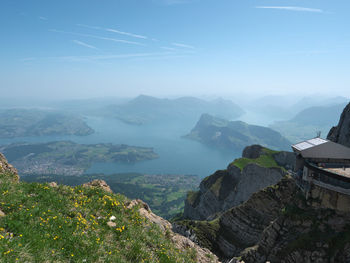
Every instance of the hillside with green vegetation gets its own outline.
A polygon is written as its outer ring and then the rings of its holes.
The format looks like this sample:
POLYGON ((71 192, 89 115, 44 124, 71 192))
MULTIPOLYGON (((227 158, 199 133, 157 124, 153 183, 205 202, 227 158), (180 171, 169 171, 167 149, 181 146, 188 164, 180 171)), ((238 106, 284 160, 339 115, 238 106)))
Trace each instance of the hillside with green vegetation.
POLYGON ((9 138, 20 137, 37 136, 60 135, 71 135, 84 136, 92 134, 94 130, 86 124, 84 120, 79 116, 58 111, 33 109, 10 109, 6 110, 0 110, 0 138, 9 138))
POLYGON ((9 161, 17 168, 21 175, 30 174, 37 174, 42 175, 46 174, 67 175, 80 175, 94 163, 97 162, 106 163, 110 162, 119 163, 129 163, 158 158, 158 155, 154 152, 152 148, 123 145, 107 144, 102 143, 98 144, 80 144, 69 141, 56 141, 58 142, 38 143, 20 143, 12 144, 0 147, 0 151, 6 155, 9 161))
MULTIPOLYGON (((74 187, 62 185, 20 182, 17 175, 5 167, 6 163, 4 159, 0 159, 0 262, 7 262, 160 262, 164 263, 177 262, 182 263, 197 262, 197 252, 193 247, 181 248, 175 246, 170 232, 163 232, 159 226, 140 214, 139 205, 133 206, 125 196, 109 192, 97 187, 78 186, 74 187)), ((202 262, 210 262, 210 252, 207 253, 207 260, 202 262)))
POLYGON ((290 145, 289 141, 276 131, 266 127, 254 125, 250 125, 241 121, 230 121, 212 116, 208 114, 203 114, 195 126, 188 135, 184 136, 186 138, 198 141, 210 146, 232 152, 238 152, 242 151, 244 147, 254 144, 259 144, 266 147, 277 150, 284 150, 289 149, 290 145))
POLYGON ((200 177, 193 175, 146 175, 134 173, 128 173, 126 174, 98 175, 67 176, 53 175, 27 175, 21 178, 25 181, 30 182, 56 182, 67 185, 74 186, 78 185, 97 179, 101 179, 107 182, 113 191, 113 192, 120 193, 132 199, 140 199, 146 202, 156 214, 168 219, 173 217, 183 211, 185 198, 188 191, 197 189, 200 182, 200 177))

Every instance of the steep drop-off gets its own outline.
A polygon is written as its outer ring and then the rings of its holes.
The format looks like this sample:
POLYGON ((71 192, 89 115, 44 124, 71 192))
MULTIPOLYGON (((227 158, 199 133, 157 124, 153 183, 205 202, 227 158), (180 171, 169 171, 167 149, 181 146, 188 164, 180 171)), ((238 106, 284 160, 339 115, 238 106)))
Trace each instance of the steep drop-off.
POLYGON ((338 125, 334 127, 330 130, 328 134, 327 139, 340 144, 350 147, 350 103, 349 103, 342 112, 338 125))
POLYGON ((280 152, 272 151, 259 145, 253 145, 244 149, 242 158, 237 159, 228 166, 226 170, 220 170, 202 180, 199 191, 189 193, 185 201, 184 218, 195 220, 205 220, 214 218, 216 214, 225 211, 230 208, 238 205, 249 199, 252 194, 268 186, 276 184, 286 173, 286 168, 289 170, 294 162, 294 154, 287 152, 280 152))

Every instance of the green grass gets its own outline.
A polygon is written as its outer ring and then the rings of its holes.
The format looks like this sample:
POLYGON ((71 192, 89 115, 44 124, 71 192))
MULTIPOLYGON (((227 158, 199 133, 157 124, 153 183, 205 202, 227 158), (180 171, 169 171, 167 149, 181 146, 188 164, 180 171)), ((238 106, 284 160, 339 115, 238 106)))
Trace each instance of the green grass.
POLYGON ((0 209, 7 215, 0 218, 0 262, 162 262, 166 263, 175 262, 196 262, 194 252, 190 249, 178 251, 168 237, 155 225, 149 222, 139 214, 136 207, 129 210, 126 206, 127 199, 121 195, 108 193, 96 188, 72 187, 60 185, 56 188, 50 187, 46 184, 20 182, 15 184, 9 175, 0 174, 0 209), (116 227, 111 228, 107 224, 111 215, 116 216, 116 227))
POLYGON ((249 164, 254 163, 258 165, 266 168, 279 167, 275 160, 274 159, 271 155, 261 155, 260 157, 256 159, 242 158, 237 159, 232 163, 236 166, 242 170, 249 164))
POLYGON ((263 153, 259 157, 255 159, 245 158, 240 158, 233 161, 232 164, 241 169, 242 170, 249 164, 254 163, 261 166, 266 168, 279 167, 281 168, 276 162, 274 158, 275 153, 276 154, 280 152, 278 151, 272 150, 268 148, 264 148, 262 149, 263 153))
POLYGON ((79 185, 97 179, 105 180, 114 192, 122 194, 132 199, 140 199, 146 202, 156 214, 169 219, 182 211, 184 206, 184 202, 187 192, 196 189, 201 179, 197 176, 192 176, 178 175, 174 176, 168 175, 146 175, 129 173, 131 174, 98 175, 69 176, 49 175, 42 176, 36 175, 31 175, 23 176, 22 179, 29 182, 41 182, 41 183, 54 181, 62 184, 74 186, 79 185))

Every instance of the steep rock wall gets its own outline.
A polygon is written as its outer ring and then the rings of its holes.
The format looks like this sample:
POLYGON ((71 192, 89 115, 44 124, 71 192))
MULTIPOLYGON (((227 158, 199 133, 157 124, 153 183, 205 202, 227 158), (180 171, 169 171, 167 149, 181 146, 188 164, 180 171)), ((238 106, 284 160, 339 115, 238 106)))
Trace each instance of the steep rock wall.
POLYGON ((342 112, 338 125, 332 128, 329 133, 327 137, 327 139, 345 146, 350 147, 350 103, 349 103, 342 112))

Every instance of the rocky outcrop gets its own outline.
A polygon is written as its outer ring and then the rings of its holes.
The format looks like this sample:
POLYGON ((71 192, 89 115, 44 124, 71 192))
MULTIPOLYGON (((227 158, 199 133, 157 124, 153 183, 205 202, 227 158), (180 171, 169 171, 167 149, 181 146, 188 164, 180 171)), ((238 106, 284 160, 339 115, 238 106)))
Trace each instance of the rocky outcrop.
POLYGON ((280 212, 277 218, 266 227, 257 244, 251 247, 247 248, 239 255, 239 259, 247 263, 262 263, 267 261, 274 262, 294 263, 299 262, 318 262, 322 263, 337 262, 349 262, 350 248, 350 230, 349 225, 350 221, 350 217, 348 213, 340 213, 330 209, 314 209, 306 203, 295 201, 288 205, 280 212))
POLYGON ((220 263, 216 255, 215 255, 206 248, 202 248, 196 244, 188 238, 173 232, 172 229, 172 224, 166 220, 160 217, 153 213, 147 204, 141 200, 133 200, 126 205, 130 209, 135 206, 139 206, 139 211, 140 215, 144 217, 151 222, 158 225, 163 232, 170 237, 177 249, 181 250, 191 248, 196 252, 197 262, 200 263, 220 263))
POLYGON ((221 214, 214 221, 186 221, 178 222, 194 232, 195 237, 199 244, 209 249, 224 260, 226 260, 238 255, 247 248, 254 246, 258 243, 262 236, 264 231, 277 217, 286 204, 290 202, 296 191, 296 187, 292 178, 284 178, 276 185, 265 189, 253 194, 250 199, 241 205, 232 208, 221 214))
MULTIPOLYGON (((272 153, 273 158, 279 166, 283 167, 288 170, 290 170, 294 167, 296 159, 295 153, 286 151, 276 151, 272 153)), ((245 158, 254 159, 258 158, 262 155, 266 155, 266 148, 260 145, 250 145, 252 146, 248 146, 243 150, 242 157, 245 158)))
POLYGON ((327 137, 328 140, 341 144, 345 146, 350 147, 350 102, 345 108, 342 113, 339 122, 337 126, 331 128, 327 137))
POLYGON ((256 144, 254 145, 253 145, 245 147, 242 153, 242 158, 256 159, 257 158, 266 153, 264 151, 265 148, 263 146, 256 144))
POLYGON ((96 187, 101 189, 107 192, 111 193, 113 192, 110 187, 104 180, 103 180, 98 179, 94 180, 90 182, 83 184, 84 187, 96 187))
POLYGON ((250 198, 252 194, 268 186, 273 185, 280 181, 286 173, 280 168, 275 167, 269 168, 262 167, 258 165, 254 164, 249 164, 243 169, 241 178, 236 186, 234 190, 227 198, 224 203, 223 207, 223 211, 224 211, 234 206, 241 204, 250 198))
POLYGON ((246 165, 239 168, 235 161, 229 165, 226 170, 219 170, 212 175, 206 178, 201 182, 199 191, 189 193, 185 201, 184 218, 195 220, 208 220, 212 219, 219 213, 221 213, 248 200, 252 194, 268 186, 276 184, 286 173, 285 169, 278 167, 264 167, 255 159, 263 155, 268 155, 272 162, 275 155, 280 163, 289 167, 292 158, 288 152, 273 152, 259 145, 254 145, 245 148, 243 152, 243 157, 252 161, 246 165))
POLYGON ((13 177, 14 181, 19 181, 19 177, 16 169, 10 164, 8 162, 4 155, 0 153, 0 174, 7 173, 5 174, 9 174, 13 177))
POLYGON ((296 156, 294 152, 280 151, 282 152, 278 152, 273 155, 274 159, 278 165, 283 167, 288 170, 293 170, 296 160, 296 156))
POLYGON ((196 220, 204 220, 208 219, 213 216, 217 213, 222 211, 227 205, 226 200, 233 192, 241 176, 241 173, 240 169, 234 166, 230 166, 225 170, 220 170, 216 172, 212 175, 206 178, 201 182, 199 191, 189 193, 185 201, 184 216, 186 218, 196 220))
POLYGON ((230 209, 212 221, 184 221, 180 222, 195 239, 201 245, 210 249, 224 261, 235 263, 241 262, 250 263, 281 262, 285 263, 312 262, 329 263, 350 262, 350 214, 338 210, 315 207, 314 202, 319 201, 309 197, 307 201, 292 178, 286 177, 277 184, 252 195, 250 199, 243 204, 230 209))

